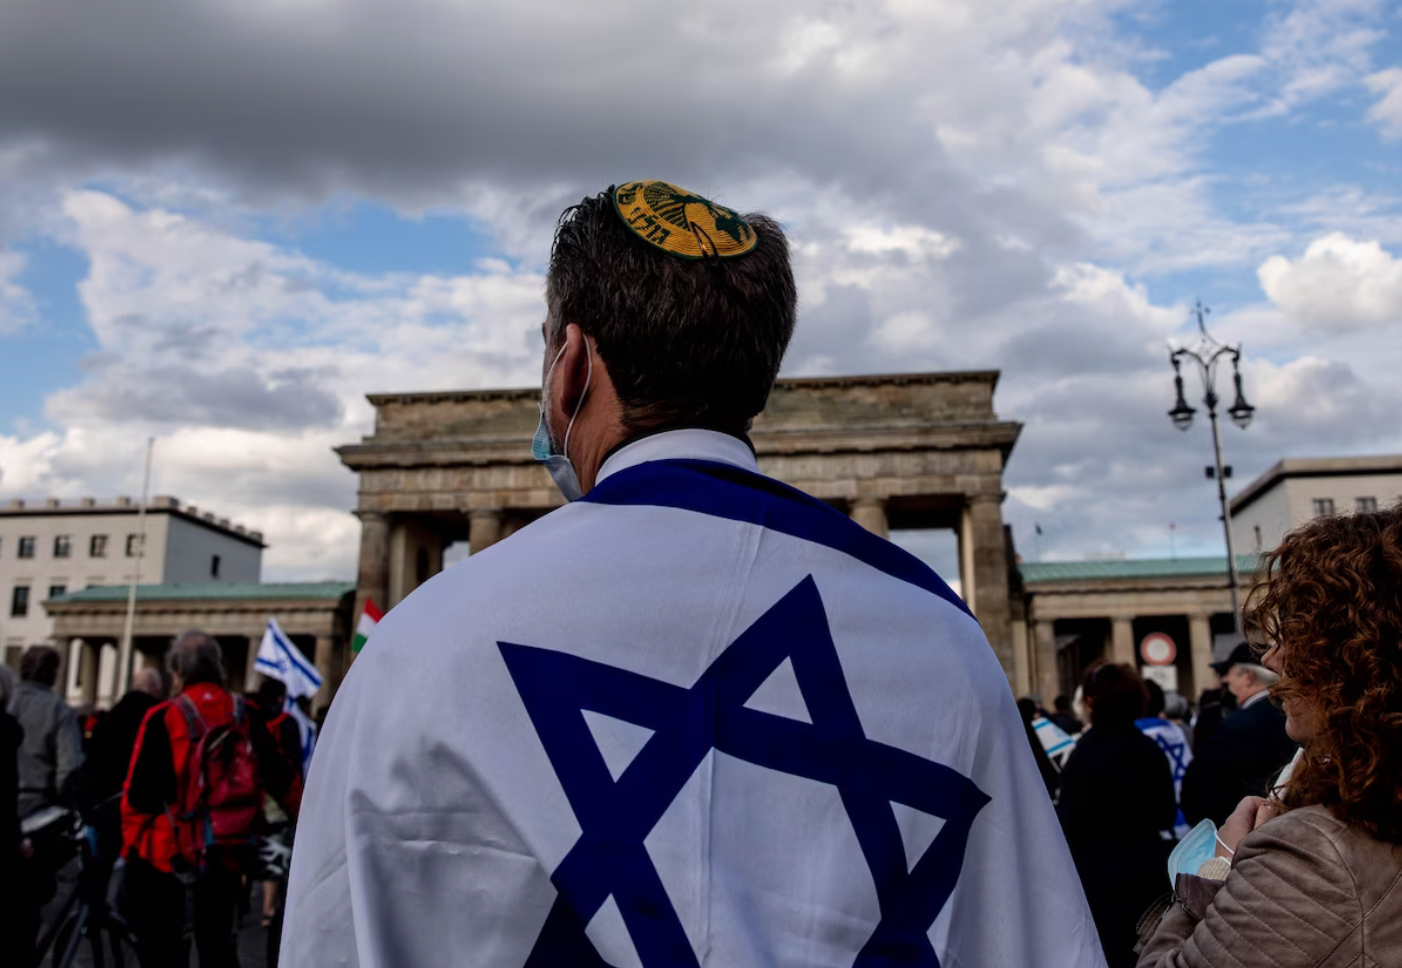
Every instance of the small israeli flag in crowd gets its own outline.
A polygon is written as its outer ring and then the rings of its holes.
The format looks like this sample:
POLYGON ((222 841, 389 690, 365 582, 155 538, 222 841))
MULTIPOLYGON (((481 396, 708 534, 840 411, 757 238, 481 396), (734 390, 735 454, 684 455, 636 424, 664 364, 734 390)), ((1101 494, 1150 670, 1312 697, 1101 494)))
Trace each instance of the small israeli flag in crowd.
POLYGON ((324 682, 315 667, 293 643, 280 627, 275 619, 269 619, 256 659, 255 668, 259 673, 281 681, 286 685, 288 699, 314 695, 324 682))

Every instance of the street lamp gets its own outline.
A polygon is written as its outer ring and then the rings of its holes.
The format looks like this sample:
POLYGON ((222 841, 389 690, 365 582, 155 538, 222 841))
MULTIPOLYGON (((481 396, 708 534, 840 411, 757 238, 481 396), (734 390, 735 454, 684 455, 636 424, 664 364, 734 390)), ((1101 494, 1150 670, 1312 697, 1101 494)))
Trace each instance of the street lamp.
POLYGON ((1216 478, 1227 552, 1229 589, 1231 597, 1234 630, 1240 631, 1237 560, 1235 554, 1225 482, 1226 470, 1223 460, 1217 406, 1220 401, 1215 389, 1218 365, 1225 357, 1231 361, 1235 390, 1235 400, 1227 412, 1233 423, 1244 430, 1251 422, 1255 409, 1244 397, 1239 366, 1240 346, 1229 346, 1219 343, 1206 330, 1205 317, 1210 311, 1198 301, 1192 309, 1200 332, 1194 346, 1170 350, 1170 359, 1175 375, 1176 401, 1168 416, 1179 430, 1186 431, 1191 427, 1196 410, 1189 405, 1185 397, 1181 368, 1183 361, 1191 361, 1197 365, 1204 389, 1203 404, 1207 411, 1212 431, 1215 467, 1207 470, 1216 478))

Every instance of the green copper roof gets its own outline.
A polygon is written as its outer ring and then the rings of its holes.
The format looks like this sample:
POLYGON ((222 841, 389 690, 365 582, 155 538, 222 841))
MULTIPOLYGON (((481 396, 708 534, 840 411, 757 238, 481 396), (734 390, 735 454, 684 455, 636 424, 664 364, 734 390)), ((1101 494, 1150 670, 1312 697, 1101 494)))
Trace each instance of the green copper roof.
MULTIPOLYGON (((355 590, 355 583, 346 581, 324 581, 303 583, 245 583, 223 582, 185 583, 137 586, 137 601, 195 600, 225 600, 337 599, 355 590)), ((109 586, 93 586, 50 600, 63 603, 123 601, 127 600, 129 585, 113 585, 109 586)))
MULTIPOLYGON (((1114 559, 1060 562, 1021 563, 1018 567, 1024 583, 1059 581, 1192 577, 1226 575, 1227 561, 1226 556, 1167 559, 1114 559)), ((1257 555, 1238 555, 1238 574, 1245 577, 1253 574, 1257 565, 1257 555)))

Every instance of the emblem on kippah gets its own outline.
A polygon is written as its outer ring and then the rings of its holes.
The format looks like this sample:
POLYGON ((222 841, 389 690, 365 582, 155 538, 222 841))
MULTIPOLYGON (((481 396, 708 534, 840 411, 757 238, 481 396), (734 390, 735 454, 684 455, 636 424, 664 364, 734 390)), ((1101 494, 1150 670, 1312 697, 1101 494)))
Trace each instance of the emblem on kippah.
POLYGON ((753 228, 735 211, 662 181, 648 180, 627 183, 614 189, 613 196, 615 209, 626 224, 641 238, 669 254, 688 259, 735 257, 750 252, 757 245, 757 236, 753 228))

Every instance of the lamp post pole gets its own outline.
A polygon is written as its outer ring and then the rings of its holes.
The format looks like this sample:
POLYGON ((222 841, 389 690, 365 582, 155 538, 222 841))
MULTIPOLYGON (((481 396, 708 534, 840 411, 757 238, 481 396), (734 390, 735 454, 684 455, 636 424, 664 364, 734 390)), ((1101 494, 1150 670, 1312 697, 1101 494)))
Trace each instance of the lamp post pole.
POLYGON ((147 442, 141 500, 138 510, 138 544, 133 573, 129 585, 123 632, 118 654, 118 664, 113 701, 121 698, 129 687, 132 671, 134 622, 138 587, 141 580, 141 569, 145 551, 146 533, 146 517, 149 494, 150 477, 155 438, 151 436, 147 442))
POLYGON ((1185 360, 1196 364, 1204 389, 1203 404, 1207 411, 1212 433, 1217 489, 1226 547, 1228 568, 1228 580, 1234 631, 1240 632, 1239 578, 1225 481, 1226 476, 1218 414, 1219 398, 1215 389, 1218 364, 1224 359, 1231 359, 1236 396, 1227 413, 1238 427, 1245 429, 1251 421, 1255 408, 1245 401, 1239 367, 1240 345, 1230 346, 1218 342, 1206 330, 1205 317, 1210 311, 1199 302, 1194 304, 1193 313, 1200 331, 1195 346, 1171 349, 1170 362, 1174 369, 1177 398, 1174 407, 1168 414, 1177 428, 1184 431, 1190 428, 1195 410, 1185 400, 1181 366, 1185 360))

